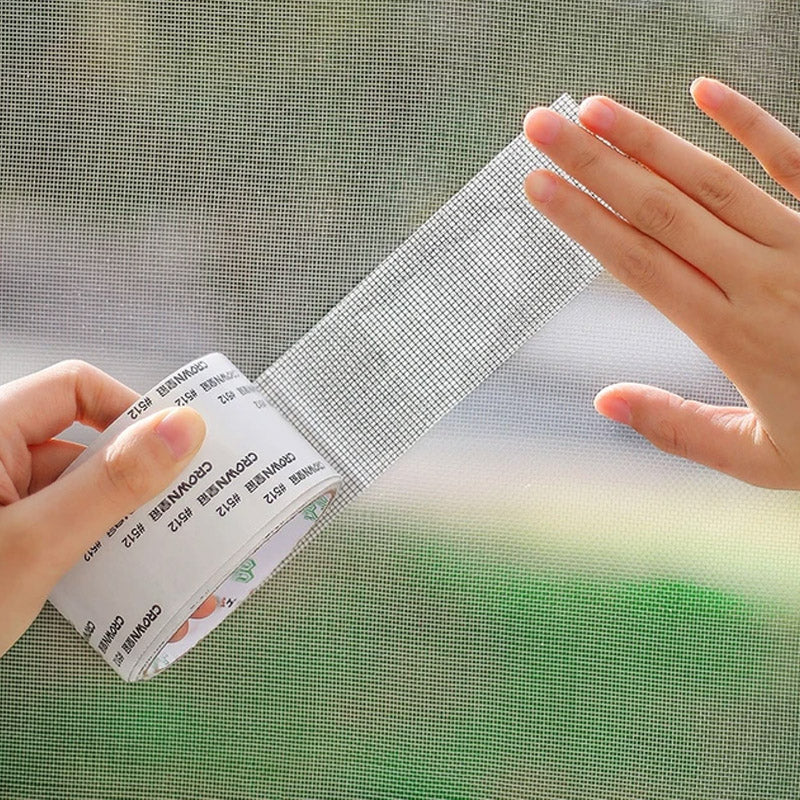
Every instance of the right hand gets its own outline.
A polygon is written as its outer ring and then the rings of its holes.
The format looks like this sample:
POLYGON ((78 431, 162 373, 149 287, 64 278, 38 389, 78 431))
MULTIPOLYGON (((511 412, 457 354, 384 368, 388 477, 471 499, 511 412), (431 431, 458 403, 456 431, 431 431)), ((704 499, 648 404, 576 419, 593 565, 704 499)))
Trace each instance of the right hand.
MULTIPOLYGON (((618 217, 589 196, 549 171, 534 171, 525 182, 530 203, 595 255, 615 277, 642 295, 684 331, 712 358, 738 388, 746 404, 742 407, 717 407, 685 399, 652 386, 622 383, 604 388, 595 399, 597 411, 638 431, 660 449, 691 459, 749 482, 766 487, 800 489, 800 215, 762 191, 733 168, 605 96, 584 100, 579 114, 581 123, 630 158, 545 107, 528 114, 524 129, 531 142, 622 216, 618 217)), ((691 88, 696 104, 752 152, 781 187, 800 199, 800 139, 756 104, 715 80, 698 79, 691 88)))

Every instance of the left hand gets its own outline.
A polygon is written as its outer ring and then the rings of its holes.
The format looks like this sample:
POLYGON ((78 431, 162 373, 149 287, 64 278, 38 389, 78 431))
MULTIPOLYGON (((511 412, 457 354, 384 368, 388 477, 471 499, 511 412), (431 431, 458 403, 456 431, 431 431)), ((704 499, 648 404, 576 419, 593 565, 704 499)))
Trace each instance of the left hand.
POLYGON ((0 387, 0 603, 0 656, 16 641, 36 617, 52 588, 90 545, 103 535, 114 523, 164 489, 182 472, 199 448, 206 433, 202 416, 189 407, 163 411, 135 422, 105 448, 64 477, 60 474, 84 450, 82 446, 56 437, 76 420, 102 431, 138 397, 137 393, 94 367, 79 361, 67 361, 0 387))

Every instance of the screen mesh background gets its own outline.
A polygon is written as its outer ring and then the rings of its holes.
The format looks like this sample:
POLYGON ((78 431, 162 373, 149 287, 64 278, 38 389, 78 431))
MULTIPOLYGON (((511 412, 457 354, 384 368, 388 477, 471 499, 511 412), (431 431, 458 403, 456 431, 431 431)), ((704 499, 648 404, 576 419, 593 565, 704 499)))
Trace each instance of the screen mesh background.
MULTIPOLYGON (((797 496, 759 491, 653 452, 631 434, 593 416, 590 397, 607 381, 640 378, 701 398, 730 400, 736 395, 682 336, 605 275, 598 279, 404 456, 230 620, 164 676, 141 685, 124 686, 50 607, 0 663, 0 796, 12 798, 394 798, 792 798, 800 793, 797 496)), ((630 104, 761 179, 753 162, 693 109, 687 86, 697 74, 712 74, 747 92, 797 131, 798 13, 791 2, 549 2, 311 3, 0 2, 0 261, 3 382, 65 357, 83 357, 142 390, 188 359, 218 348, 253 377, 281 355, 515 135, 529 106, 601 91, 630 104)))

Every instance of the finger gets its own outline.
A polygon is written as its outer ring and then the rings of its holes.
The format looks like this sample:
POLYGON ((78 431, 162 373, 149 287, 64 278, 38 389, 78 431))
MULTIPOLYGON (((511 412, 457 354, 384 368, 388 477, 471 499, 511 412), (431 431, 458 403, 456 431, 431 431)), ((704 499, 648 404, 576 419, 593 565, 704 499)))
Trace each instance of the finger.
MULTIPOLYGON (((692 95, 699 108, 711 117, 750 151, 774 180, 796 197, 800 199, 800 138, 751 100, 716 80, 705 78, 698 78, 691 87, 692 95)), ((798 218, 795 214, 795 225, 798 218)))
POLYGON ((531 142, 591 191, 606 201, 632 225, 704 272, 730 295, 732 290, 741 285, 745 276, 730 269, 730 262, 741 262, 744 254, 746 263, 761 257, 762 246, 726 225, 667 181, 609 147, 591 134, 549 109, 539 107, 528 114, 525 121, 525 131, 531 142))
POLYGON ((670 251, 626 223, 585 193, 554 174, 538 170, 527 177, 525 187, 529 199, 536 208, 592 253, 615 277, 641 295, 690 336, 710 354, 716 351, 716 337, 727 329, 723 322, 730 304, 722 291, 704 275, 670 251))
POLYGON ((31 494, 45 487, 58 478, 67 467, 73 461, 84 451, 85 447, 77 443, 56 439, 52 439, 44 443, 32 446, 30 450, 31 457, 30 474, 30 481, 27 494, 31 494))
POLYGON ((589 97, 581 105, 579 117, 583 125, 664 178, 727 224, 754 240, 767 245, 777 245, 785 242, 787 225, 797 225, 797 215, 724 162, 642 116, 605 97, 589 97))
POLYGON ((11 382, 0 388, 0 409, 4 418, 14 419, 29 445, 45 442, 62 432, 75 421, 102 431, 139 397, 134 391, 95 367, 77 360, 66 361, 11 382))
POLYGON ((5 533, 13 537, 27 537, 44 571, 56 581, 89 545, 120 519, 166 488, 179 474, 199 448, 205 433, 205 424, 199 414, 190 407, 164 411, 144 419, 124 431, 105 449, 74 470, 40 491, 4 509, 5 533))
POLYGON ((764 435, 754 414, 746 408, 712 406, 685 399, 655 387, 637 384, 618 384, 604 388, 595 399, 595 406, 599 413, 615 421, 629 425, 661 450, 699 463, 752 483, 773 488, 792 488, 786 485, 786 465, 768 438, 764 435))

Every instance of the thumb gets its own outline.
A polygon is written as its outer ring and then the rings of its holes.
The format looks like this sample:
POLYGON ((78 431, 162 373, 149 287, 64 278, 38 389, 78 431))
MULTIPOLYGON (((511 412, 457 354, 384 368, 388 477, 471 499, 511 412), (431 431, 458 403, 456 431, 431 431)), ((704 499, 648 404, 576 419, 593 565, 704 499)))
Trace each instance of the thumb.
POLYGON ((688 400, 664 390, 641 384, 616 384, 605 388, 595 397, 594 406, 599 413, 613 420, 630 426, 661 450, 699 463, 753 484, 775 488, 789 488, 786 465, 753 412, 746 407, 719 407, 688 400))
POLYGON ((205 436, 205 422, 194 409, 184 407, 155 414, 132 425, 121 433, 103 450, 75 469, 34 494, 7 507, 5 521, 22 536, 28 538, 28 552, 36 553, 41 575, 51 575, 53 584, 61 577, 90 545, 115 523, 166 488, 187 465, 199 448, 205 436))

